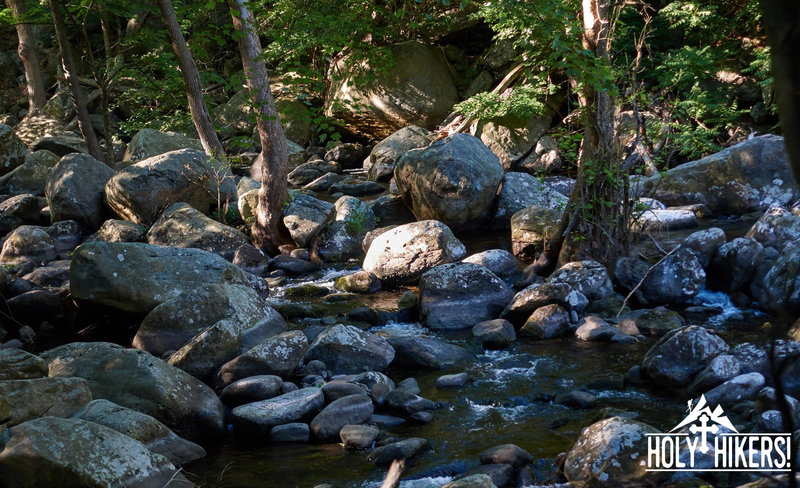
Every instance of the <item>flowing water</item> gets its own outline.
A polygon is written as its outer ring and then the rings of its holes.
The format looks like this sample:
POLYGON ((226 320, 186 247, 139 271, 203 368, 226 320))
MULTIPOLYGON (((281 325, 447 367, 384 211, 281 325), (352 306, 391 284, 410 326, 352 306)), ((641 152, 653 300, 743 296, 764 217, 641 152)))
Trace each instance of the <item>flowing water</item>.
MULTIPOLYGON (((435 380, 442 374, 464 371, 463 367, 450 370, 425 371, 390 368, 388 375, 397 382, 411 376, 417 379, 423 396, 441 404, 430 424, 407 423, 388 429, 387 434, 401 438, 422 437, 430 440, 433 450, 418 456, 408 465, 401 488, 437 487, 478 464, 480 451, 498 444, 514 443, 529 451, 539 462, 534 464, 544 486, 553 470, 552 459, 572 446, 581 430, 612 409, 634 413, 637 419, 668 431, 682 418, 688 398, 651 385, 644 387, 623 386, 622 377, 629 368, 640 363, 644 355, 657 339, 651 338, 632 344, 586 343, 570 339, 541 341, 519 340, 506 350, 483 352, 469 338, 469 332, 445 336, 430 331, 418 323, 390 323, 369 329, 373 333, 389 336, 401 334, 426 335, 464 346, 476 354, 476 360, 465 369, 474 380, 462 388, 436 389, 435 380), (558 395, 579 388, 594 394, 599 400, 595 409, 579 410, 557 404, 553 399, 558 395)), ((325 482, 341 487, 378 487, 385 471, 366 461, 367 452, 349 452, 340 445, 316 443, 293 445, 242 445, 229 438, 222 445, 211 448, 208 457, 186 468, 193 482, 209 487, 310 487, 325 482)), ((747 340, 763 341, 767 338, 758 328, 766 319, 753 310, 736 308, 727 295, 704 290, 692 303, 705 309, 700 317, 689 317, 691 322, 718 329, 731 346, 747 340)), ((326 305, 332 316, 364 304, 379 309, 392 309, 401 291, 390 291, 326 305)), ((331 287, 335 277, 352 270, 328 269, 302 282, 331 287)), ((467 243, 471 251, 508 246, 501 242, 472 240, 467 243)), ((274 290, 275 300, 282 300, 283 290, 274 290)))

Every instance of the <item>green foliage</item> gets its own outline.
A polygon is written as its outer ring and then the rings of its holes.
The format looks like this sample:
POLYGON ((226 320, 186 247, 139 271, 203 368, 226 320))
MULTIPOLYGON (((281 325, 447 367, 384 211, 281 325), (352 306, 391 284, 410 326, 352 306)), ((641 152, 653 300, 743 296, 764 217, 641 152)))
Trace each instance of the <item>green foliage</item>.
POLYGON ((548 109, 544 103, 545 98, 556 91, 555 85, 549 84, 537 84, 535 85, 524 85, 507 93, 501 94, 486 92, 479 93, 455 106, 454 110, 469 118, 478 118, 486 120, 493 119, 500 119, 509 117, 525 119, 542 114, 548 109))

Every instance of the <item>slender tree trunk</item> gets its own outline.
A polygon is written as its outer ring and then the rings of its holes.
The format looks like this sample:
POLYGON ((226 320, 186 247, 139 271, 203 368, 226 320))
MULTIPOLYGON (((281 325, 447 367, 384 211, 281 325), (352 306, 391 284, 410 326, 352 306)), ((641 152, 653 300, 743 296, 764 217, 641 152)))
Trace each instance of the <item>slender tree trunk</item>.
POLYGON ((287 198, 287 179, 288 155, 286 142, 273 97, 270 91, 268 73, 262 57, 262 48, 254 26, 253 16, 246 6, 245 0, 229 0, 234 26, 239 33, 239 47, 249 90, 258 108, 257 127, 261 145, 261 152, 256 163, 261 163, 261 188, 259 192, 257 215, 252 231, 254 244, 270 253, 277 253, 279 244, 284 241, 281 221, 282 204, 287 198))
POLYGON ((800 4, 795 0, 760 0, 772 54, 775 95, 786 145, 792 164, 795 180, 800 182, 800 64, 797 57, 800 50, 800 4))
POLYGON ((24 0, 6 0, 7 5, 11 10, 17 23, 16 28, 19 40, 18 49, 18 53, 22 61, 24 66, 29 104, 28 116, 35 116, 41 114, 46 102, 46 94, 42 79, 33 31, 30 25, 24 23, 23 17, 26 11, 24 4, 24 0))
POLYGON ((60 49, 64 74, 78 117, 78 126, 87 144, 90 155, 99 160, 104 160, 103 154, 92 126, 87 107, 86 97, 80 84, 79 77, 73 57, 62 10, 61 2, 57 0, 50 0, 56 35, 60 49))
MULTIPOLYGON (((568 201, 557 232, 546 243, 530 270, 541 275, 549 275, 560 262, 569 260, 573 253, 581 251, 603 261, 609 261, 620 246, 624 248, 627 244, 616 240, 627 224, 621 210, 625 202, 619 185, 626 187, 625 183, 610 181, 609 174, 617 174, 621 178, 614 141, 614 119, 615 103, 612 94, 591 83, 584 82, 578 98, 582 109, 584 131, 576 183, 568 201), (583 240, 579 242, 570 239, 570 234, 577 228, 583 240)), ((582 0, 583 28, 582 46, 598 58, 609 62, 609 0, 582 0)))
POLYGON ((210 155, 219 158, 224 157, 224 151, 215 130, 205 103, 202 91, 202 85, 199 72, 185 41, 170 0, 157 0, 158 5, 167 29, 185 84, 189 107, 192 119, 205 151, 210 155))

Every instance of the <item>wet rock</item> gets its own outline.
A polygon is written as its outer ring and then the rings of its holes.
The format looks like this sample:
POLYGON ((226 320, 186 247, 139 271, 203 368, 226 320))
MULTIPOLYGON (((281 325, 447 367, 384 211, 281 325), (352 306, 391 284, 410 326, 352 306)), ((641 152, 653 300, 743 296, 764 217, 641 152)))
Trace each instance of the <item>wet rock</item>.
POLYGON ((681 315, 664 307, 658 307, 654 309, 637 310, 620 315, 617 320, 618 327, 621 329, 635 327, 642 335, 661 337, 674 330, 679 329, 685 326, 685 321, 681 315))
POLYGON ((633 486, 647 484, 648 479, 658 478, 658 474, 646 472, 647 440, 646 433, 659 433, 655 428, 643 423, 619 417, 612 417, 593 424, 585 429, 567 455, 564 466, 564 473, 569 482, 577 486, 608 487, 633 486))
POLYGON ((385 192, 385 188, 376 182, 359 180, 355 178, 347 178, 334 184, 329 188, 329 192, 333 195, 338 194, 353 196, 366 196, 379 194, 385 192))
POLYGON ((109 180, 105 188, 107 202, 113 211, 123 219, 146 225, 152 224, 159 216, 163 208, 173 203, 183 202, 202 212, 207 212, 216 202, 216 197, 219 193, 222 202, 235 200, 236 194, 235 181, 229 169, 219 167, 220 163, 212 159, 200 150, 184 149, 147 158, 123 169, 109 180))
POLYGON ((745 288, 753 278, 756 268, 763 256, 763 246, 753 238, 737 238, 720 246, 714 256, 709 268, 709 286, 730 293, 745 288))
POLYGON ((296 193, 283 212, 283 221, 296 244, 300 247, 307 247, 313 238, 332 222, 336 214, 336 209, 334 205, 304 194, 296 193))
POLYGON ((291 423, 308 418, 320 411, 324 402, 323 394, 319 388, 309 387, 290 392, 268 400, 246 404, 232 409, 232 418, 235 434, 242 437, 255 439, 268 435, 270 430, 276 426, 291 423))
POLYGON ((287 255, 281 254, 270 260, 269 267, 271 269, 281 270, 290 275, 300 275, 309 273, 319 269, 319 266, 306 260, 300 259, 287 255))
POLYGON ((223 389, 220 395, 221 401, 228 407, 233 408, 244 404, 256 402, 269 399, 280 395, 283 382, 280 377, 272 375, 253 375, 236 381, 229 384, 223 389))
POLYGON ((660 339, 646 354, 642 363, 642 370, 645 376, 662 385, 677 388, 688 385, 697 374, 710 364, 714 358, 729 351, 728 345, 719 337, 711 331, 698 326, 692 325, 672 332, 660 339))
POLYGON ((0 397, 6 401, 10 408, 4 423, 6 427, 11 427, 36 418, 46 416, 66 418, 72 416, 86 404, 92 400, 92 393, 87 382, 79 378, 43 378, 19 379, 0 381, 0 397))
POLYGON ((242 354, 263 340, 286 330, 286 324, 280 315, 273 309, 264 303, 263 299, 250 288, 236 285, 207 285, 186 292, 157 306, 146 316, 133 340, 133 346, 158 356, 181 348, 196 336, 213 327, 220 322, 227 320, 224 325, 229 328, 234 340, 233 349, 228 352, 242 354))
POLYGON ((496 318, 513 298, 513 291, 499 278, 485 267, 470 263, 452 263, 438 266, 424 273, 420 280, 420 313, 423 323, 431 329, 452 330, 470 328, 479 322, 496 318))
POLYGON ((364 162, 364 166, 368 171, 369 179, 377 181, 387 181, 393 177, 396 164, 405 153, 411 150, 428 146, 433 140, 433 136, 428 130, 421 127, 412 125, 398 130, 377 144, 364 162))
POLYGON ((592 260, 567 263, 556 270, 547 281, 552 284, 563 283, 569 285, 572 289, 582 293, 589 301, 601 299, 614 294, 612 283, 605 267, 601 264, 592 260))
POLYGON ((375 217, 368 205, 355 197, 349 196, 342 196, 335 202, 336 214, 334 220, 321 236, 321 244, 316 248, 320 258, 327 262, 343 262, 349 259, 361 257, 363 253, 361 244, 365 236, 375 226, 375 217))
POLYGON ((507 348, 510 344, 516 340, 516 336, 513 325, 505 319, 496 319, 482 322, 475 325, 472 330, 473 335, 482 345, 485 349, 502 349, 507 348))
POLYGON ((639 232, 676 230, 695 227, 699 224, 694 211, 672 208, 667 209, 652 209, 644 211, 636 217, 635 227, 639 232))
POLYGON ((430 400, 409 392, 402 389, 395 389, 386 396, 385 403, 385 407, 391 411, 396 412, 402 415, 410 416, 423 411, 436 409, 436 404, 430 400))
POLYGON ((462 347, 429 338, 406 336, 402 337, 391 337, 389 342, 396 352, 394 364, 419 367, 434 369, 441 369, 474 360, 473 355, 462 347))
POLYGON ((469 470, 463 479, 469 478, 475 475, 488 475, 495 487, 505 487, 511 482, 514 472, 514 468, 509 464, 485 464, 483 465, 477 466, 469 470))
POLYGON ((143 129, 136 133, 128 144, 123 160, 125 163, 138 161, 169 152, 184 149, 190 149, 203 151, 202 145, 198 139, 193 139, 176 132, 162 132, 152 129, 143 129))
POLYGON ((436 388, 443 388, 460 387, 466 385, 471 379, 469 375, 465 372, 461 372, 463 373, 452 374, 440 376, 436 381, 436 388))
POLYGON ((457 231, 478 227, 487 219, 499 184, 503 176, 503 169, 497 157, 477 138, 470 135, 457 133, 434 143, 426 148, 409 151, 400 159, 395 169, 395 178, 402 197, 419 220, 432 219, 439 220, 457 231))
POLYGON ((516 294, 514 298, 502 313, 501 317, 505 318, 515 324, 521 326, 533 312, 542 307, 553 304, 559 305, 569 311, 582 312, 590 302, 586 297, 567 283, 543 283, 539 282, 531 285, 516 294))
POLYGON ((106 210, 103 203, 104 189, 110 178, 115 175, 115 171, 105 164, 88 155, 80 154, 71 154, 62 158, 49 174, 45 190, 50 211, 52 221, 73 220, 89 229, 97 229, 105 219, 106 210))
POLYGON ((420 438, 410 438, 377 448, 370 453, 367 460, 377 466, 388 466, 394 459, 410 459, 417 455, 430 449, 430 444, 426 439, 420 438))
POLYGON ((109 219, 105 221, 97 232, 88 240, 96 240, 108 242, 144 242, 146 239, 147 227, 130 221, 109 219))
POLYGON ((462 243, 454 237, 450 228, 440 222, 429 220, 399 226, 375 237, 368 250, 362 268, 389 285, 412 283, 425 272, 439 265, 456 261, 462 258, 466 252, 462 243))
POLYGON ((310 346, 304 361, 317 360, 323 361, 333 374, 355 374, 365 371, 380 371, 386 368, 395 356, 395 351, 385 339, 352 326, 343 325, 339 324, 329 328, 320 334, 310 346))
POLYGON ((596 396, 584 391, 574 390, 561 395, 556 398, 556 402, 571 408, 580 409, 587 409, 592 408, 597 405, 598 399, 596 396))
POLYGON ((136 313, 147 313, 160 304, 203 285, 216 283, 247 286, 261 293, 266 293, 266 284, 216 255, 197 249, 166 248, 142 243, 109 243, 96 241, 83 244, 73 253, 70 274, 71 293, 74 298, 97 303, 136 313))
POLYGON ((466 476, 462 478, 449 482, 442 486, 442 488, 497 488, 497 485, 493 481, 492 477, 486 474, 479 473, 466 476))
POLYGON ((698 294, 705 284, 706 274, 696 256, 693 252, 687 249, 679 249, 678 251, 667 257, 648 272, 636 297, 645 303, 658 304, 681 304, 698 294))
POLYGON ((317 438, 329 441, 339 439, 339 433, 345 425, 364 423, 369 419, 374 410, 372 400, 365 394, 359 394, 342 397, 336 400, 325 407, 312 421, 310 425, 311 431, 317 438))
POLYGON ((296 422, 276 426, 271 429, 269 437, 270 442, 277 443, 304 443, 309 441, 311 433, 308 424, 296 422))
POLYGON ((627 342, 621 336, 626 336, 617 328, 612 326, 600 317, 590 315, 580 321, 574 335, 579 339, 586 341, 604 342, 608 341, 615 342, 627 342))
POLYGON ((186 464, 203 458, 206 454, 204 449, 200 446, 177 436, 166 426, 151 416, 115 404, 107 400, 99 399, 88 402, 73 418, 96 423, 132 438, 142 443, 152 452, 163 456, 176 465, 186 464))
POLYGON ((256 345, 239 356, 221 366, 212 381, 217 386, 224 386, 241 379, 258 374, 268 374, 286 377, 295 370, 305 355, 308 348, 308 341, 305 335, 299 331, 288 331, 268 338, 256 345))
POLYGON ((321 387, 327 404, 344 397, 354 395, 366 395, 369 391, 365 386, 340 380, 334 380, 321 387))
POLYGON ((337 61, 333 71, 336 75, 332 81, 325 107, 325 114, 345 121, 348 130, 367 137, 386 138, 399 129, 412 125, 433 129, 449 114, 452 107, 458 100, 458 92, 453 82, 451 72, 444 57, 437 48, 417 41, 410 41, 390 46, 392 65, 385 73, 376 74, 375 79, 363 85, 355 83, 354 78, 365 69, 371 69, 368 61, 347 56, 337 61))
POLYGON ((463 259, 462 262, 480 265, 488 269, 510 286, 520 277, 520 263, 512 253, 501 249, 492 249, 471 255, 463 259))
POLYGON ((496 210, 493 217, 492 226, 499 228, 511 228, 512 217, 520 211, 531 206, 558 211, 562 211, 566 207, 567 197, 558 192, 530 174, 517 172, 507 172, 503 177, 497 199, 496 210))
POLYGON ((558 231, 562 215, 562 210, 549 208, 537 205, 531 205, 520 210, 512 215, 510 221, 512 248, 514 255, 518 257, 534 258, 542 249, 547 240, 558 231))
POLYGON ((762 280, 759 306, 764 309, 775 313, 796 314, 800 309, 800 268, 800 240, 798 242, 787 245, 783 252, 773 264, 762 280))
POLYGON ((520 330, 520 335, 540 339, 550 339, 560 337, 566 335, 570 329, 570 314, 558 304, 551 304, 539 308, 532 313, 520 330))
POLYGON ((55 241, 50 235, 45 228, 35 226, 23 225, 15 229, 12 233, 8 235, 4 243, 0 252, 0 264, 19 265, 26 262, 43 263, 49 262, 55 260, 57 256, 55 241))
POLYGON ((404 203, 401 197, 394 195, 385 195, 379 197, 368 204, 376 218, 376 222, 382 226, 401 225, 417 221, 413 214, 404 203))
POLYGON ((365 425, 344 425, 339 432, 339 436, 346 448, 360 450, 372 447, 380 434, 380 430, 374 427, 365 425))
POLYGON ((9 380, 16 380, 42 378, 48 376, 48 368, 47 364, 44 360, 37 356, 19 349, 0 349, 0 381, 9 380))
POLYGON ((336 173, 341 173, 341 167, 337 164, 319 159, 315 159, 302 164, 298 166, 289 173, 287 177, 288 181, 291 185, 301 186, 306 185, 331 172, 336 173))
POLYGON ((165 457, 152 452, 143 444, 129 437, 102 425, 84 420, 43 417, 12 428, 4 436, 4 448, 0 455, 0 482, 5 486, 23 486, 37 488, 58 486, 125 487, 148 486, 173 486, 171 482, 177 470, 165 457))
POLYGON ((739 375, 741 368, 739 361, 735 356, 728 354, 723 354, 712 359, 708 366, 698 373, 694 380, 688 389, 690 393, 697 395, 707 391, 716 386, 739 375))
POLYGON ((645 191, 654 190, 654 197, 669 205, 683 205, 697 203, 706 204, 714 213, 727 214, 739 214, 766 209, 775 202, 784 205, 796 200, 800 196, 800 192, 793 178, 783 138, 774 134, 756 137, 696 161, 683 164, 671 169, 664 174, 649 178, 644 185, 645 191))
POLYGON ((166 208, 156 222, 152 225, 147 234, 147 242, 156 245, 184 248, 196 248, 220 255, 230 261, 238 247, 249 243, 248 238, 241 232, 210 218, 183 202, 173 204, 166 208))
POLYGON ((42 224, 42 209, 48 205, 46 199, 29 194, 20 194, 4 200, 0 204, 0 213, 11 219, 19 219, 22 223, 33 224, 42 224))
POLYGON ((754 372, 737 376, 726 381, 710 390, 705 393, 706 400, 711 405, 720 405, 724 408, 729 408, 744 400, 753 400, 764 385, 765 379, 763 375, 754 372))
POLYGON ((93 398, 109 400, 117 404, 152 416, 165 424, 182 437, 192 441, 221 437, 224 432, 224 414, 222 404, 211 389, 190 375, 143 351, 128 349, 108 343, 73 343, 47 351, 40 356, 49 363, 49 373, 51 377, 80 377, 88 382, 93 398))
POLYGON ((514 444, 502 444, 483 451, 480 455, 480 460, 481 464, 511 464, 515 469, 519 469, 528 464, 533 460, 533 456, 527 451, 514 444))
POLYGON ((381 282, 376 277, 364 270, 340 277, 335 280, 334 287, 338 290, 345 292, 367 294, 374 294, 381 290, 381 282))
POLYGON ((774 247, 780 251, 784 249, 787 244, 800 239, 800 216, 793 214, 788 208, 778 205, 774 205, 769 208, 749 230, 746 235, 746 237, 755 239, 765 247, 774 247))

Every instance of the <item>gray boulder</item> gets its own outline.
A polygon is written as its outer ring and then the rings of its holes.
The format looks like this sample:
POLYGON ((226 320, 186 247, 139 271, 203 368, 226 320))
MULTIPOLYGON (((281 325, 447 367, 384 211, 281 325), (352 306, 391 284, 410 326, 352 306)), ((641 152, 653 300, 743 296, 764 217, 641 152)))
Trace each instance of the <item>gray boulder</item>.
POLYGON ((507 347, 516 340, 516 335, 513 324, 504 319, 496 319, 482 322, 475 325, 472 330, 473 337, 480 342, 483 347, 487 349, 502 349, 507 347))
POLYGON ((216 255, 197 249, 168 248, 141 243, 111 243, 95 241, 83 244, 73 252, 70 273, 71 294, 76 298, 136 313, 147 313, 162 303, 205 284, 228 284, 248 286, 261 294, 267 293, 266 284, 216 255))
POLYGON ((704 269, 708 267, 714 254, 718 248, 726 242, 726 237, 724 231, 716 227, 693 232, 681 242, 681 247, 688 249, 693 252, 704 269))
POLYGON ((88 402, 73 418, 102 425, 138 441, 145 445, 151 452, 164 456, 171 462, 177 465, 187 464, 205 457, 205 451, 201 446, 181 438, 174 433, 162 423, 150 416, 115 404, 107 400, 99 399, 88 402))
POLYGON ((55 166, 49 174, 45 190, 50 211, 52 221, 74 220, 88 229, 97 229, 105 219, 105 207, 103 203, 104 189, 108 181, 116 173, 113 169, 90 156, 76 153, 65 156, 55 166))
POLYGON ((297 390, 266 400, 242 405, 233 409, 231 413, 235 434, 240 437, 257 439, 268 435, 271 429, 276 426, 287 424, 306 419, 311 417, 322 409, 324 402, 324 396, 319 388, 310 387, 297 390))
POLYGON ((759 306, 764 309, 776 313, 796 314, 800 309, 800 240, 793 243, 788 244, 763 278, 759 300, 759 306))
POLYGON ((725 341, 708 329, 697 326, 688 326, 668 334, 659 340, 646 354, 641 365, 642 373, 653 381, 666 387, 677 388, 686 386, 694 379, 695 375, 708 366, 715 357, 726 353, 730 350, 725 341))
POLYGON ((380 371, 386 368, 395 356, 395 351, 389 343, 381 337, 361 330, 353 326, 339 324, 331 327, 322 332, 313 342, 306 353, 305 362, 313 360, 321 360, 333 374, 356 374, 365 371, 380 371))
POLYGON ((208 387, 190 375, 143 351, 128 349, 112 343, 73 343, 50 350, 42 354, 42 358, 48 361, 50 377, 81 377, 89 384, 93 399, 106 399, 120 405, 152 416, 165 424, 181 437, 193 441, 221 437, 224 433, 224 413, 222 405, 214 392, 208 387))
POLYGON ((17 136, 10 126, 4 124, 0 124, 0 175, 4 175, 24 163, 25 158, 29 151, 22 140, 17 136))
POLYGON ((276 397, 283 393, 283 388, 284 382, 280 377, 272 375, 253 375, 236 381, 224 387, 220 395, 221 401, 227 406, 231 408, 276 397))
POLYGON ((709 284, 712 288, 721 290, 730 293, 745 288, 752 280, 757 266, 763 258, 763 245, 753 238, 736 238, 720 246, 715 254, 708 270, 709 284))
POLYGON ((567 197, 556 191, 540 180, 526 173, 516 172, 508 172, 503 177, 500 191, 497 197, 496 208, 492 222, 492 227, 503 228, 510 228, 512 216, 521 210, 533 205, 553 210, 562 210, 566 207, 567 197))
POLYGON ((694 252, 684 248, 677 251, 660 262, 647 273, 637 294, 637 298, 644 304, 678 304, 683 303, 698 294, 705 284, 706 274, 694 252))
POLYGON ((14 194, 30 193, 42 197, 45 193, 45 187, 50 173, 55 165, 60 161, 60 157, 54 153, 46 150, 39 150, 26 155, 24 163, 16 168, 13 173, 8 175, 0 185, 0 189, 5 193, 14 194))
POLYGON ((339 432, 340 438, 345 447, 349 449, 367 449, 371 447, 380 435, 380 430, 376 427, 365 425, 345 425, 339 432))
POLYGON ((22 264, 26 262, 31 262, 39 264, 50 262, 57 258, 56 243, 52 236, 47 232, 47 228, 26 225, 15 228, 7 237, 0 252, 0 263, 14 265, 22 264))
POLYGON ((375 237, 366 254, 362 268, 389 285, 411 283, 418 279, 422 274, 436 266, 456 261, 464 257, 466 253, 465 247, 453 234, 449 227, 438 221, 428 220, 399 226, 375 237))
POLYGON ((703 393, 718 385, 739 375, 741 371, 741 366, 738 359, 734 356, 730 354, 722 354, 712 359, 708 365, 701 371, 697 375, 688 389, 689 392, 696 395, 703 393))
POLYGON ((115 213, 124 219, 147 225, 152 224, 167 206, 177 202, 184 202, 203 212, 207 212, 214 204, 236 200, 236 185, 229 168, 200 151, 191 149, 183 149, 162 154, 145 159, 125 168, 112 177, 106 185, 105 191, 108 204, 115 213), (220 202, 216 201, 219 194, 220 202))
POLYGON ((427 146, 433 141, 433 137, 429 130, 413 125, 398 130, 377 144, 364 161, 363 167, 368 170, 369 179, 377 181, 389 181, 394 175, 394 168, 401 157, 410 150, 427 146))
POLYGON ((709 405, 720 405, 724 408, 730 408, 741 402, 755 399, 758 392, 764 387, 765 381, 764 376, 756 372, 739 375, 726 381, 710 390, 705 393, 705 398, 709 405))
POLYGON ((342 196, 335 203, 336 214, 334 220, 327 229, 322 232, 320 244, 317 251, 321 259, 326 262, 343 262, 353 258, 357 258, 363 255, 362 242, 367 233, 373 229, 375 224, 375 217, 369 206, 357 198, 350 196, 342 196))
POLYGON ((377 220, 382 226, 401 225, 416 221, 415 217, 405 204, 400 196, 394 195, 383 195, 368 203, 377 220))
POLYGON ((478 139, 470 135, 458 133, 437 142, 424 149, 413 150, 406 153, 397 164, 395 171, 395 180, 401 195, 418 220, 431 219, 439 220, 455 230, 471 229, 479 226, 488 218, 498 187, 503 176, 503 169, 495 155, 478 139))
POLYGON ((567 283, 555 283, 539 282, 529 286, 517 293, 502 313, 501 316, 516 325, 521 326, 533 312, 542 307, 552 304, 557 304, 570 311, 582 312, 589 303, 588 299, 580 292, 574 289, 567 283))
POLYGON ((536 205, 531 205, 520 210, 513 214, 510 220, 512 248, 513 253, 518 257, 535 258, 544 247, 545 243, 558 231, 563 211, 559 209, 552 209, 536 205))
POLYGON ((167 458, 152 452, 142 443, 107 427, 96 423, 78 419, 64 419, 53 417, 43 417, 12 428, 0 438, 0 484, 11 488, 20 487, 41 488, 63 486, 132 488, 137 487, 167 487, 178 486, 180 477, 174 477, 177 471, 167 458))
POLYGON ((394 459, 410 459, 417 455, 430 449, 430 444, 426 439, 420 438, 409 438, 379 447, 372 451, 366 459, 377 466, 388 466, 394 459))
POLYGON ((541 307, 534 311, 523 325, 520 331, 520 335, 541 339, 550 339, 566 335, 570 329, 570 318, 569 313, 557 304, 549 304, 541 307))
POLYGON ((21 379, 0 381, 0 396, 8 405, 9 409, 4 420, 4 427, 11 427, 33 419, 45 416, 59 417, 63 418, 70 417, 80 410, 83 406, 92 400, 92 393, 89 386, 85 380, 78 378, 45 378, 21 379))
POLYGON ((47 363, 39 357, 20 349, 11 348, 7 349, 0 349, 0 381, 8 380, 31 379, 46 377, 48 373, 47 363))
POLYGON ((328 405, 311 421, 310 426, 311 431, 314 436, 320 439, 330 441, 339 439, 339 433, 345 425, 358 424, 366 422, 375 410, 371 398, 365 394, 357 394, 343 397, 333 401, 328 405))
POLYGON ((294 371, 307 352, 308 342, 306 335, 299 331, 290 331, 275 335, 258 344, 239 356, 224 364, 215 375, 214 386, 225 386, 240 379, 259 374, 266 374, 286 377, 294 371))
POLYGON ((304 194, 297 193, 293 195, 290 202, 283 212, 283 222, 289 231, 292 238, 299 247, 303 248, 308 247, 314 237, 330 224, 336 216, 336 207, 329 203, 304 194))
POLYGON ((184 149, 190 149, 198 151, 204 150, 200 140, 189 138, 180 133, 172 132, 162 132, 152 129, 143 129, 136 133, 128 144, 125 154, 123 158, 123 162, 130 163, 146 159, 169 152, 184 149))
POLYGON ((613 286, 611 280, 605 267, 597 261, 589 260, 568 263, 560 267, 549 277, 548 282, 552 284, 564 283, 582 294, 590 301, 597 300, 610 296, 614 294, 613 286))
POLYGON ((238 247, 249 243, 247 236, 235 229, 210 218, 186 203, 180 202, 168 206, 147 232, 147 242, 151 244, 171 247, 200 249, 217 254, 228 260, 232 260, 234 252, 238 247))
POLYGON ((394 364, 432 369, 441 369, 471 361, 475 358, 470 352, 461 347, 430 338, 403 336, 390 338, 389 342, 396 352, 394 364))
POLYGON ((774 205, 769 208, 749 230, 745 237, 753 238, 765 247, 773 247, 780 251, 784 249, 787 244, 800 239, 800 216, 794 214, 785 207, 778 205, 774 205))
POLYGON ((440 329, 453 330, 469 328, 482 321, 497 318, 514 296, 514 292, 499 278, 486 268, 480 265, 471 263, 451 263, 438 266, 424 273, 419 281, 420 299, 420 314, 422 322, 431 329, 440 329))
POLYGON ((465 263, 472 263, 484 266, 510 286, 520 277, 520 264, 516 257, 511 253, 505 250, 499 249, 492 249, 470 255, 461 261, 465 263))
POLYGON ((108 242, 142 242, 146 241, 147 227, 130 221, 110 219, 104 222, 96 233, 91 236, 90 240, 96 240, 108 242))

